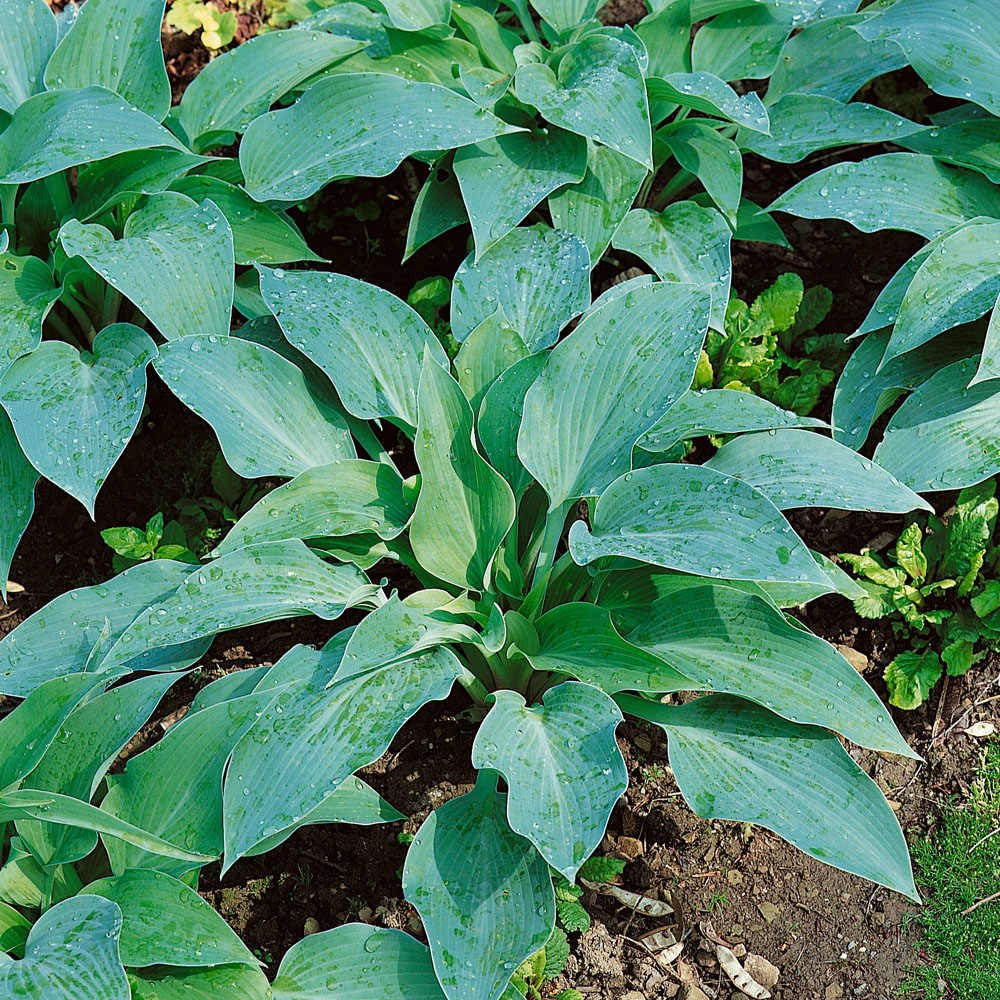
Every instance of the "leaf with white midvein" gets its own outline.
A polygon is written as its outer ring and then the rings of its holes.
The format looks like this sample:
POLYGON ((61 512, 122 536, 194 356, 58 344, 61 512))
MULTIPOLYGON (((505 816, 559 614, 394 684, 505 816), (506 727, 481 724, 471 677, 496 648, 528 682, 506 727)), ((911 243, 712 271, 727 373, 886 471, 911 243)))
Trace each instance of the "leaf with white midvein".
POLYGON ((146 393, 146 367, 156 356, 156 347, 147 333, 127 322, 105 327, 95 339, 90 351, 82 352, 61 341, 47 341, 12 364, 0 382, 0 400, 9 415, 24 453, 40 473, 80 501, 92 516, 97 495, 139 423, 146 393))
POLYGON ((690 73, 673 73, 661 78, 649 75, 646 79, 647 92, 651 101, 656 100, 678 105, 727 120, 744 128, 767 135, 769 128, 769 115, 757 94, 752 91, 743 95, 737 94, 729 84, 713 74, 705 72, 690 73))
POLYGON ((706 291, 685 284, 658 282, 629 289, 590 308, 574 331, 549 353, 546 365, 527 391, 517 445, 519 459, 546 490, 553 511, 570 498, 599 495, 615 477, 629 469, 631 448, 639 437, 658 421, 690 386, 708 322, 710 298, 706 291))
POLYGON ((364 420, 392 417, 410 428, 417 425, 417 393, 424 350, 429 350, 432 361, 443 369, 448 367, 447 354, 426 323, 411 307, 381 287, 345 275, 318 271, 288 271, 259 267, 262 294, 290 343, 304 353, 324 371, 336 387, 346 411, 364 420))
POLYGON ((941 164, 932 157, 914 153, 888 153, 856 162, 838 163, 815 172, 784 193, 768 207, 768 211, 779 210, 810 219, 840 218, 866 233, 888 228, 911 231, 930 239, 978 216, 1000 215, 1000 190, 978 174, 941 164))
MULTIPOLYGON (((34 488, 40 476, 25 456, 19 444, 6 411, 0 408, 0 484, 6 497, 0 507, 0 594, 6 602, 8 574, 15 550, 30 520, 34 507, 34 488)), ((4 675, 0 659, 0 690, 3 690, 4 675)))
POLYGON ((629 634, 629 641, 663 659, 705 689, 742 696, 758 703, 793 722, 813 724, 836 730, 857 744, 881 751, 915 757, 873 690, 842 655, 829 643, 793 624, 766 600, 730 586, 680 578, 652 604, 649 617, 629 634))
POLYGON ((129 216, 122 239, 116 241, 110 231, 100 224, 82 224, 73 218, 61 228, 59 238, 67 254, 80 256, 102 277, 140 309, 167 340, 191 333, 228 335, 233 302, 234 256, 232 232, 222 212, 210 201, 195 206, 174 204, 177 195, 166 193, 151 196, 146 207, 129 216))
POLYGON ((56 44, 57 38, 56 22, 50 7, 42 0, 0 0, 0 23, 5 26, 0 38, 0 67, 4 67, 0 79, 0 110, 13 114, 17 107, 30 97, 44 89, 42 78, 45 66, 56 44))
POLYGON ((293 106, 259 116, 247 129, 240 147, 240 161, 246 180, 246 189, 255 200, 299 201, 315 192, 337 176, 382 176, 391 172, 409 155, 424 150, 447 150, 518 130, 468 99, 441 85, 410 80, 385 73, 348 73, 329 76, 312 85, 293 106))
POLYGON ((403 871, 404 897, 416 907, 428 936, 434 969, 447 1000, 499 1000, 520 963, 545 945, 554 924, 555 906, 549 867, 531 842, 511 831, 505 814, 506 796, 496 793, 496 772, 483 771, 473 792, 450 800, 431 813, 420 828, 409 849, 403 871))
POLYGON ((634 254, 646 262, 662 280, 689 283, 709 292, 713 301, 709 324, 716 329, 722 330, 729 298, 732 271, 730 253, 732 231, 723 216, 713 209, 700 207, 689 200, 668 205, 661 214, 637 208, 628 212, 611 241, 614 247, 634 254))
POLYGON ((621 694, 616 700, 624 712, 658 724, 667 732, 670 764, 686 801, 701 817, 755 823, 769 828, 811 856, 917 899, 905 838, 882 792, 848 755, 834 734, 817 727, 793 724, 754 704, 725 695, 713 695, 682 706, 668 706, 621 694))
POLYGON ((743 481, 698 465, 668 464, 636 470, 619 477, 603 493, 597 503, 590 528, 580 519, 572 525, 568 542, 575 561, 583 566, 605 555, 618 555, 698 575, 737 579, 829 583, 792 527, 764 494, 743 481))
POLYGON ((851 449, 829 438, 807 430, 787 428, 737 436, 725 444, 704 465, 721 473, 737 476, 762 492, 781 510, 802 507, 830 507, 847 510, 863 510, 902 513, 918 509, 933 511, 931 505, 879 466, 851 449))
POLYGON ((612 808, 628 786, 627 771, 614 735, 622 714, 607 694, 589 684, 568 681, 546 691, 541 704, 528 706, 517 691, 499 690, 493 694, 494 704, 478 730, 472 753, 473 766, 500 771, 508 785, 507 816, 513 830, 532 841, 547 862, 572 882, 580 866, 596 849, 603 837, 612 808))
POLYGON ((590 305, 590 261, 585 247, 578 238, 566 232, 539 226, 515 228, 476 261, 470 254, 459 267, 454 276, 450 316, 453 336, 460 342, 465 341, 475 329, 499 309, 532 352, 550 347, 555 343, 562 328, 590 305))
POLYGON ((342 415, 313 393, 302 370, 268 348, 237 337, 208 335, 183 336, 164 345, 154 368, 179 399, 213 427, 228 465, 243 477, 252 478, 267 476, 295 476, 312 468, 355 457, 354 445, 342 415))

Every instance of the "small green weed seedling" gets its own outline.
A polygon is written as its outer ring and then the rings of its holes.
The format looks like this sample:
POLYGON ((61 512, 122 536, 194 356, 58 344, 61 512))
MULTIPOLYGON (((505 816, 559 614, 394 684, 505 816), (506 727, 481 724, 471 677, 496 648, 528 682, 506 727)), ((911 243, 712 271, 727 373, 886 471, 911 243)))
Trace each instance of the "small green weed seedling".
POLYGON ((187 34, 192 34, 199 31, 202 44, 209 50, 219 50, 229 45, 234 39, 238 26, 237 12, 232 10, 222 10, 205 0, 174 0, 166 15, 166 20, 169 25, 187 34))

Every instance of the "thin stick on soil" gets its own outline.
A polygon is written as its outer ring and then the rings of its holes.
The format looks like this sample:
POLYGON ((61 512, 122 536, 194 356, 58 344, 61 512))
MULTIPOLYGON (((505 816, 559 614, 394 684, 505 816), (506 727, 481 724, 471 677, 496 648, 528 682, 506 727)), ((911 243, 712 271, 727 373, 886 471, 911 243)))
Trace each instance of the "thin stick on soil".
POLYGON ((1000 827, 997 827, 977 841, 969 850, 968 853, 970 854, 977 848, 997 834, 1000 833, 1000 827))

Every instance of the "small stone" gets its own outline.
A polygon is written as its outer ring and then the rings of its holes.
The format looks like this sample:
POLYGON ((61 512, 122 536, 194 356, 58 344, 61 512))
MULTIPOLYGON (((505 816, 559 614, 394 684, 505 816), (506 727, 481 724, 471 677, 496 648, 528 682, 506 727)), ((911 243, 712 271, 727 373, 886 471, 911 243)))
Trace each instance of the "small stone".
POLYGON ((372 919, 374 915, 374 910, 369 906, 365 906, 358 912, 358 916, 361 921, 368 924, 372 919))
POLYGON ((679 991, 676 995, 676 1000, 710 1000, 707 996, 699 987, 692 985, 681 986, 679 991))
POLYGON ((780 914, 780 909, 774 904, 769 901, 758 904, 758 908, 765 920, 769 923, 773 922, 780 914))
POLYGON ((635 990, 631 990, 621 995, 620 1000, 645 1000, 644 995, 635 990))
POLYGON ((747 973, 762 986, 769 990, 775 986, 779 978, 779 969, 768 960, 760 955, 751 953, 746 956, 744 964, 747 973))
POLYGON ((843 991, 839 983, 834 983, 827 986, 825 992, 825 1000, 837 1000, 843 996, 843 991))
POLYGON ((730 885, 739 885, 743 883, 744 879, 743 873, 737 870, 729 870, 726 875, 728 881, 730 885))
POLYGON ((869 665, 869 658, 865 654, 846 644, 836 644, 837 649, 858 673, 864 673, 867 669, 869 665))
POLYGON ((303 931, 304 937, 318 933, 320 930, 320 925, 317 919, 313 917, 310 917, 305 920, 303 931))
POLYGON ((741 959, 747 954, 747 950, 745 944, 741 943, 737 943, 732 946, 733 953, 736 958, 741 959))
POLYGON ((645 753, 648 753, 652 748, 652 742, 648 736, 644 734, 639 734, 634 739, 634 745, 640 750, 645 753))
POLYGON ((641 841, 633 837, 623 836, 617 839, 616 845, 618 851, 630 860, 633 860, 645 852, 641 841))
POLYGON ((660 985, 660 994, 668 1000, 677 996, 680 988, 678 984, 670 982, 660 985))

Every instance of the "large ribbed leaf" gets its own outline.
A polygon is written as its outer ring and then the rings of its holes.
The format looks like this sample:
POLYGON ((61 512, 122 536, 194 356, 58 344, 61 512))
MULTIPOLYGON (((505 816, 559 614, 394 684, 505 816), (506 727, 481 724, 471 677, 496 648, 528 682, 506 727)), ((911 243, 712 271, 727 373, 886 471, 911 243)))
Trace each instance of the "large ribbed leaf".
POLYGON ((709 294, 690 285, 660 282, 637 287, 597 304, 586 314, 574 332, 551 351, 545 367, 526 394, 517 450, 522 463, 546 489, 553 511, 570 498, 599 495, 615 477, 629 469, 631 447, 669 408, 690 385, 708 321, 709 294))
POLYGON ((69 167, 105 158, 135 148, 168 146, 184 149, 178 140, 152 118, 123 101, 121 97, 101 87, 88 87, 80 90, 61 90, 37 94, 20 105, 7 128, 0 136, 0 184, 26 183, 58 172, 69 167))
POLYGON ((306 539, 372 532, 384 539, 393 539, 403 531, 413 511, 413 502, 404 494, 403 483, 398 474, 386 464, 359 460, 346 460, 308 470, 264 497, 241 518, 214 551, 218 556, 248 544, 290 538, 306 539))
MULTIPOLYGON (((0 693, 23 698, 46 679, 85 669, 92 652, 99 641, 113 643, 143 610, 172 594, 194 568, 190 564, 165 560, 153 560, 135 565, 106 583, 70 591, 57 597, 27 619, 0 641, 0 693)), ((129 666, 138 670, 168 670, 175 666, 185 666, 197 659, 209 645, 204 641, 169 650, 154 651, 134 660, 129 666)))
POLYGON ((537 108, 544 118, 554 124, 612 148, 650 169, 653 165, 649 114, 643 75, 634 49, 625 42, 607 35, 591 34, 572 46, 559 62, 558 75, 544 63, 529 63, 518 68, 515 82, 519 99, 537 108))
POLYGON ((932 89, 945 96, 974 101, 996 115, 1000 114, 1000 64, 996 55, 1000 47, 1000 28, 996 18, 997 10, 990 0, 898 0, 894 4, 859 24, 856 29, 865 39, 896 42, 905 53, 910 64, 932 89))
POLYGON ((457 178, 446 155, 433 166, 413 205, 408 226, 403 262, 407 261, 415 252, 438 236, 469 221, 457 178))
MULTIPOLYGON (((4 492, 4 500, 0 507, 0 592, 5 602, 7 595, 7 576, 16 547, 27 526, 34 508, 34 489, 39 477, 21 449, 6 411, 0 409, 0 484, 4 492)), ((0 668, 0 690, 4 690, 5 672, 0 668)))
POLYGON ((742 157, 736 144, 709 125, 695 121, 686 121, 662 133, 663 141, 682 168, 697 177, 714 203, 734 227, 741 198, 743 178, 742 157))
POLYGON ((578 238, 561 231, 536 226, 514 229, 476 261, 470 254, 454 275, 450 317, 453 336, 461 342, 498 309, 532 352, 554 345, 563 327, 590 305, 590 262, 586 249, 578 238))
POLYGON ((613 237, 614 247, 634 254, 649 264, 662 280, 691 283, 708 292, 713 300, 709 323, 713 328, 722 329, 729 298, 732 271, 730 253, 732 231, 720 212, 686 201, 670 204, 661 214, 635 208, 627 214, 613 237))
POLYGON ((80 501, 92 516, 97 495, 139 423, 145 398, 147 366, 156 355, 156 348, 149 336, 133 324, 121 323, 106 327, 98 334, 89 353, 59 341, 46 341, 31 353, 16 359, 0 382, 0 401, 6 409, 25 455, 40 473, 80 501))
POLYGON ((345 275, 317 271, 290 272, 260 267, 262 296, 290 342, 324 370, 334 384, 347 411, 365 420, 392 417, 413 428, 417 422, 417 392, 424 349, 429 349, 433 362, 445 369, 448 363, 447 354, 431 330, 414 310, 386 290, 345 275))
POLYGON ((43 89, 42 78, 45 66, 56 44, 56 21, 45 0, 0 0, 0 23, 5 27, 0 37, 0 65, 3 69, 0 79, 0 110, 12 114, 20 104, 43 89))
POLYGON ((600 5, 599 0, 532 0, 532 6, 542 18, 555 28, 560 33, 569 31, 591 19, 600 5))
POLYGON ((546 943, 555 920, 554 898, 548 866, 531 842, 511 831, 505 813, 506 797, 496 793, 496 772, 483 771, 473 792, 447 802, 428 816, 410 847, 403 870, 404 897, 415 906, 427 931, 435 973, 448 1000, 499 1000, 518 965, 546 943))
POLYGON ((738 479, 700 466, 670 463, 642 469, 621 476, 605 490, 598 501, 590 529, 583 521, 575 521, 569 535, 570 550, 578 564, 587 564, 604 555, 617 555, 699 575, 738 579, 829 583, 785 518, 764 494, 738 479))
POLYGON ((146 207, 128 217, 123 238, 117 241, 105 226, 69 220, 60 231, 60 243, 70 256, 79 255, 110 284, 133 302, 168 340, 190 333, 229 334, 233 299, 234 259, 232 232, 222 212, 208 200, 197 206, 177 203, 177 196, 166 193, 152 196, 146 207))
POLYGON ((119 937, 122 927, 122 913, 114 902, 98 897, 79 896, 64 901, 43 913, 28 934, 24 959, 0 968, 0 992, 9 997, 50 998, 64 1000, 130 1000, 131 993, 119 956, 119 937))
POLYGON ((447 25, 451 16, 451 0, 385 0, 384 6, 392 25, 404 31, 419 31, 437 25, 447 25))
POLYGON ((1000 120, 990 117, 958 121, 942 127, 935 126, 924 128, 901 139, 898 144, 914 152, 929 154, 945 162, 975 170, 981 173, 994 183, 1000 183, 1000 120))
POLYGON ((472 332, 461 346, 454 360, 455 376, 470 402, 474 413, 479 410, 483 397, 498 377, 519 361, 530 355, 530 351, 514 327, 499 310, 481 322, 472 332))
POLYGON ((274 1000, 267 980, 261 971, 244 965, 222 965, 212 968, 175 968, 161 966, 129 971, 128 978, 133 1000, 274 1000))
POLYGON ((178 398, 213 427, 228 464, 241 475, 250 478, 265 476, 295 476, 309 469, 355 455, 354 446, 342 415, 324 400, 314 395, 302 370, 270 349, 237 337, 208 335, 182 337, 164 345, 154 367, 178 398))
POLYGON ((363 44, 354 39, 318 31, 297 30, 292 32, 270 32, 256 36, 212 60, 198 74, 184 92, 179 108, 178 120, 194 149, 201 150, 209 148, 227 132, 243 132, 254 119, 268 110, 277 99, 328 65, 359 50, 363 44))
POLYGON ((510 486, 479 454, 473 443, 474 416, 470 405, 457 382, 435 362, 426 348, 420 382, 415 453, 422 480, 409 534, 410 543, 420 564, 439 578, 472 590, 483 591, 494 555, 514 520, 516 509, 510 486))
POLYGON ((427 947, 410 935, 398 930, 375 927, 360 923, 350 923, 302 939, 286 952, 272 986, 274 1000, 327 1000, 337 994, 357 1000, 444 1000, 445 995, 438 983, 427 947))
POLYGON ((875 460, 915 490, 957 489, 979 482, 1000 469, 1000 442, 996 430, 1000 412, 1000 380, 994 379, 969 385, 976 372, 978 358, 970 358, 945 367, 914 391, 893 416, 875 453, 875 460))
POLYGON ((845 220, 864 232, 872 232, 882 229, 900 229, 917 233, 930 239, 961 223, 981 215, 992 216, 1000 214, 1000 191, 980 175, 941 164, 931 157, 913 153, 888 153, 857 162, 839 163, 815 172, 783 194, 768 207, 769 211, 780 210, 811 219, 836 218, 845 220))
POLYGON ((749 4, 740 4, 737 9, 726 9, 698 30, 691 49, 692 68, 696 71, 708 71, 726 80, 741 80, 745 78, 763 78, 769 76, 778 64, 781 48, 791 29, 792 5, 782 6, 769 2, 756 2, 749 4))
POLYGON ((542 200, 562 185, 580 182, 587 169, 587 141, 575 133, 553 127, 543 131, 521 132, 481 141, 458 150, 454 158, 454 168, 472 228, 478 258, 513 228, 542 200))
POLYGON ((547 203, 554 227, 573 233, 584 241, 590 253, 591 265, 595 266, 606 250, 616 230, 636 197, 647 174, 645 166, 607 146, 590 143, 586 175, 579 184, 570 185, 550 196, 547 203))
POLYGON ((733 587, 674 578, 680 586, 668 587, 665 593, 652 604, 649 618, 629 635, 629 641, 659 656, 705 689, 737 695, 762 705, 793 722, 808 723, 834 729, 855 742, 875 750, 914 756, 874 692, 842 655, 824 640, 790 623, 766 600, 733 587))
POLYGON ((301 201, 337 176, 380 176, 390 173, 406 157, 417 151, 455 148, 517 130, 473 102, 440 85, 409 80, 385 73, 334 74, 311 86, 293 107, 260 116, 247 130, 239 150, 248 192, 257 200, 301 201))
POLYGON ((881 791, 847 754, 834 734, 818 727, 793 724, 758 706, 726 695, 713 695, 682 706, 663 706, 627 694, 616 699, 624 712, 657 723, 668 733, 670 762, 681 791, 690 806, 699 816, 755 823, 767 827, 817 859, 896 890, 917 900, 906 844, 896 819, 881 791))
POLYGON ((671 73, 662 78, 647 77, 646 82, 649 99, 684 107, 726 120, 756 132, 767 134, 769 130, 769 116, 759 97, 752 91, 744 95, 739 95, 723 80, 711 73, 699 72, 695 73, 671 73))
POLYGON ((473 766, 500 771, 508 785, 507 816, 513 830, 532 841, 547 862, 572 882, 581 864, 594 852, 603 837, 612 808, 628 786, 627 771, 614 735, 622 716, 614 702, 598 688, 571 680, 547 691, 541 704, 528 706, 517 691, 499 690, 494 693, 494 705, 480 727, 472 751, 473 766))
POLYGON ((934 510, 929 504, 890 474, 855 451, 826 437, 807 430, 782 429, 752 434, 744 434, 728 442, 705 465, 719 472, 736 476, 760 490, 780 509, 823 506, 849 510, 865 510, 901 513, 917 509, 934 510))
POLYGON ((7 369, 14 359, 35 349, 41 341, 43 321, 62 290, 55 285, 50 267, 38 258, 5 254, 0 257, 0 376, 7 369))
POLYGON ((71 29, 60 41, 45 70, 45 86, 50 89, 78 88, 100 86, 113 91, 158 121, 163 121, 170 106, 170 87, 167 76, 160 36, 166 0, 88 0, 92 5, 81 7, 71 29))

